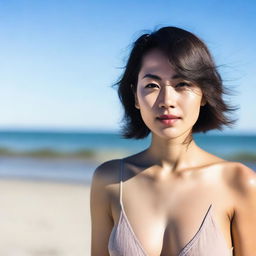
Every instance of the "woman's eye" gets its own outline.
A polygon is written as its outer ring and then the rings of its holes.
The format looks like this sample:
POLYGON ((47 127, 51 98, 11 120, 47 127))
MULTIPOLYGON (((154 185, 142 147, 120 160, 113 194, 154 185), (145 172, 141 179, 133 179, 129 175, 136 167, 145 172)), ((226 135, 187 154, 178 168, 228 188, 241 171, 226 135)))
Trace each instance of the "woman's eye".
POLYGON ((180 82, 182 83, 178 83, 176 86, 184 87, 185 86, 189 86, 191 85, 185 82, 180 82))
MULTIPOLYGON (((181 82, 177 84, 176 87, 183 87, 190 86, 190 84, 185 82, 181 82)), ((148 84, 144 87, 147 88, 151 88, 160 87, 156 84, 152 83, 148 84)))
POLYGON ((148 87, 149 88, 154 88, 155 86, 159 86, 153 83, 149 83, 151 84, 146 85, 146 89, 148 87), (152 86, 153 87, 151 87, 151 86, 152 86))

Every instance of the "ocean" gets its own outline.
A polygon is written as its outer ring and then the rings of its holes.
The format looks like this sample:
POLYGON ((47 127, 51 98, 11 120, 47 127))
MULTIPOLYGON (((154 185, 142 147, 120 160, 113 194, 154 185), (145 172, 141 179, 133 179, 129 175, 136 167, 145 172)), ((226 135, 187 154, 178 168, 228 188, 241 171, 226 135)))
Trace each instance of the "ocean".
MULTIPOLYGON (((119 134, 106 132, 97 133, 91 132, 62 132, 40 131, 0 131, 0 177, 9 178, 48 180, 88 183, 91 181, 93 171, 100 163, 111 159, 124 157, 133 154, 137 153, 147 148, 150 144, 151 135, 144 139, 140 140, 123 139, 119 134)), ((229 160, 240 161, 247 165, 254 170, 256 170, 256 134, 240 134, 234 135, 206 133, 207 134, 194 134, 195 142, 203 149, 218 156, 229 160)))

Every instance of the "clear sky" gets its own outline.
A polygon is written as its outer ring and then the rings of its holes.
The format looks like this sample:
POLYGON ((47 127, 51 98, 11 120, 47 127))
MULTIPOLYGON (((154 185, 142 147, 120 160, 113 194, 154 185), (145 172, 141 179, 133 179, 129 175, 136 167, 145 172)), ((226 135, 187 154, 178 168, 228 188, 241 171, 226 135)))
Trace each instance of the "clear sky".
POLYGON ((208 46, 214 57, 217 65, 223 65, 220 71, 227 85, 236 90, 237 94, 227 99, 235 105, 239 105, 241 109, 236 112, 239 120, 233 131, 242 131, 247 132, 256 131, 256 117, 255 113, 256 105, 256 52, 256 2, 239 0, 193 1, 176 0, 172 1, 132 1, 109 1, 51 0, 38 1, 32 0, 0 0, 0 129, 22 129, 105 130, 118 130, 122 115, 122 111, 116 90, 110 87, 117 80, 123 70, 119 68, 125 65, 125 60, 129 53, 131 43, 146 30, 150 31, 163 26, 176 26, 189 30, 203 39, 208 46))

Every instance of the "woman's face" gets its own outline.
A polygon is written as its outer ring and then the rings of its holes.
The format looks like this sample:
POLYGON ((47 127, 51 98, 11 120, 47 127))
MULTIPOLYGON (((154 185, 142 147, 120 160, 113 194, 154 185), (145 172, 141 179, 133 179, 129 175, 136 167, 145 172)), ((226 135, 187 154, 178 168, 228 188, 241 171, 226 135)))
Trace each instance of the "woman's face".
POLYGON ((162 137, 174 138, 184 134, 185 133, 190 131, 197 120, 199 115, 200 106, 206 104, 202 96, 202 90, 196 85, 177 76, 171 65, 168 61, 168 59, 161 51, 154 49, 149 52, 143 57, 141 69, 138 76, 137 90, 135 96, 136 108, 140 109, 142 118, 147 127, 154 133, 162 137), (159 115, 174 115, 180 117, 174 123, 167 124, 158 120, 159 115))

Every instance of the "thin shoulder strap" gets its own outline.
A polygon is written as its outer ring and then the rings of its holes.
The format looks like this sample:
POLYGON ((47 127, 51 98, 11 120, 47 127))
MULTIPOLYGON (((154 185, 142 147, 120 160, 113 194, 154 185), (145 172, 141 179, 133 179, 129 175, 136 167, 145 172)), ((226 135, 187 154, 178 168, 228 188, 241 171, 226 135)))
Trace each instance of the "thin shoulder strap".
POLYGON ((122 195, 122 187, 123 173, 123 166, 124 164, 123 157, 120 162, 120 201, 119 199, 120 203, 120 204, 123 210, 122 195))

